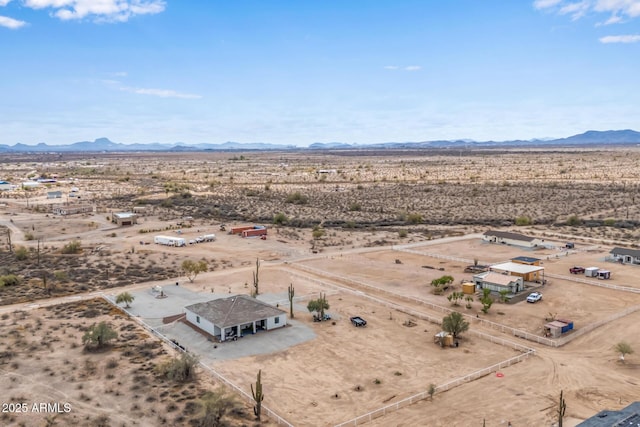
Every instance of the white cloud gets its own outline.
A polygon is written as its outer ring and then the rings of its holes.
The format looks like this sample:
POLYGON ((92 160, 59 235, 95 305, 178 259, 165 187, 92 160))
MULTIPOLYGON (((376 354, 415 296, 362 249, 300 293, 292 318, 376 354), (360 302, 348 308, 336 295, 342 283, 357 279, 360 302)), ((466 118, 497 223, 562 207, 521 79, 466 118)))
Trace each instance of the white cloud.
POLYGON ((562 1, 560 0, 535 0, 533 6, 534 4, 534 8, 539 9, 544 9, 556 6, 557 5, 562 1))
POLYGON ((423 68, 421 66, 413 65, 412 66, 408 66, 404 68, 404 70, 409 71, 417 71, 423 68))
POLYGON ((600 42, 605 44, 614 43, 633 43, 640 42, 640 35, 619 35, 617 36, 606 36, 599 39, 600 42))
POLYGON ((6 6, 11 0, 0 0, 0 7, 2 6, 6 6))
POLYGON ((385 66, 384 69, 391 70, 395 70, 399 69, 399 67, 394 65, 387 65, 389 66, 385 66))
POLYGON ((583 1, 571 3, 566 4, 560 7, 558 13, 562 15, 566 15, 567 14, 571 16, 572 20, 577 20, 584 16, 589 10, 591 6, 588 0, 583 0, 583 1))
POLYGON ((125 87, 121 87, 120 90, 132 93, 144 95, 148 95, 155 96, 163 98, 169 98, 192 99, 199 99, 203 97, 201 95, 184 93, 183 93, 172 90, 164 89, 142 88, 125 87))
POLYGON ((640 17, 640 0, 583 0, 579 1, 571 0, 534 0, 533 7, 539 10, 548 10, 553 11, 561 15, 570 15, 573 20, 578 20, 589 13, 600 14, 606 14, 610 16, 603 22, 598 25, 607 25, 624 22, 625 20, 640 17))
POLYGON ((0 27, 5 27, 11 29, 18 29, 27 24, 25 23, 27 22, 18 20, 8 17, 4 16, 0 16, 0 27))
POLYGON ((156 14, 164 11, 167 3, 163 0, 24 0, 25 6, 35 9, 40 9, 49 8, 54 10, 53 15, 62 20, 79 20, 87 18, 99 22, 125 22, 130 18, 136 15, 152 14, 156 14))

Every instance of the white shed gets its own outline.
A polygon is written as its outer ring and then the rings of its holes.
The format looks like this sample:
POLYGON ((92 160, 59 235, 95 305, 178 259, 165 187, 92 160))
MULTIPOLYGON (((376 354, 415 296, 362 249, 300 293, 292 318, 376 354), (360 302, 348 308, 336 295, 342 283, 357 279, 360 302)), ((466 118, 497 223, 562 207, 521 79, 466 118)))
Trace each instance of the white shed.
POLYGON ((588 277, 597 277, 598 275, 599 267, 589 267, 585 269, 585 276, 588 277))

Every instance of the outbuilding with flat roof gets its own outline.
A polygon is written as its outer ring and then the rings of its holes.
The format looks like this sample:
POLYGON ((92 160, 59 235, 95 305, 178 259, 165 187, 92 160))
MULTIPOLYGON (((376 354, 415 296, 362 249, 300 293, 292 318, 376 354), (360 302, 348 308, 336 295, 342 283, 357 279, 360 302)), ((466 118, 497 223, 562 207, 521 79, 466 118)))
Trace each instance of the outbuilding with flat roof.
POLYGON ((536 281, 543 280, 544 276, 544 267, 514 262, 506 262, 504 263, 494 264, 489 267, 489 271, 495 271, 501 273, 506 273, 512 276, 522 277, 524 281, 536 281))
POLYGON ((530 248, 534 248, 542 245, 544 241, 540 239, 523 235, 517 233, 491 230, 485 232, 483 235, 483 240, 492 243, 497 243, 518 246, 530 248))

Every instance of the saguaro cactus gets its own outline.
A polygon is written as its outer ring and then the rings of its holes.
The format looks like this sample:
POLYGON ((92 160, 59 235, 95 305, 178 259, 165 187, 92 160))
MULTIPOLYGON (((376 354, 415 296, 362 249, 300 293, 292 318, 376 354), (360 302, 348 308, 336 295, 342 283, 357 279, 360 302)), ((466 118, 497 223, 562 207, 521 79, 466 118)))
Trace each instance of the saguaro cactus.
POLYGON ((257 380, 255 386, 255 391, 252 383, 251 385, 252 397, 256 403, 254 406, 254 413, 258 421, 262 420, 261 419, 261 404, 264 399, 264 395, 262 391, 261 376, 261 371, 260 369, 257 375, 257 380))
POLYGON ((566 402, 563 397, 563 391, 561 390, 559 402, 559 406, 557 410, 558 416, 558 427, 562 427, 563 425, 563 418, 565 414, 567 405, 566 406, 566 402))
POLYGON ((260 263, 258 257, 256 260, 256 271, 252 273, 253 275, 253 288, 254 286, 253 296, 256 297, 259 295, 259 271, 260 263))
POLYGON ((290 304, 290 317, 293 318, 294 318, 293 304, 293 300, 295 292, 294 288, 292 284, 290 284, 290 286, 288 288, 288 296, 290 304))

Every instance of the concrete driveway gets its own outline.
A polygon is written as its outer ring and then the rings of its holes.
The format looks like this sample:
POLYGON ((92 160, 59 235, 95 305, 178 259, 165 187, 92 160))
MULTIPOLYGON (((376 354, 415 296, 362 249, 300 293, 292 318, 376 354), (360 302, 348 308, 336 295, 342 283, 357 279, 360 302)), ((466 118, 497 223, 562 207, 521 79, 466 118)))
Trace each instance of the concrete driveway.
MULTIPOLYGON (((204 364, 212 364, 219 361, 282 351, 292 346, 314 339, 316 335, 313 329, 295 320, 287 319, 287 327, 266 331, 260 331, 255 334, 246 335, 236 341, 229 341, 222 343, 210 341, 208 337, 180 321, 167 324, 163 324, 163 318, 184 313, 183 308, 188 305, 220 298, 226 298, 233 295, 226 293, 194 292, 174 284, 161 287, 165 298, 157 298, 158 292, 152 292, 151 287, 130 292, 134 298, 130 308, 126 310, 129 314, 138 318, 161 335, 170 340, 174 340, 189 351, 199 355, 204 364)), ((270 304, 279 304, 285 311, 288 307, 287 292, 283 293, 259 295, 259 299, 270 304)), ((115 302, 116 295, 110 295, 106 297, 115 302)))

